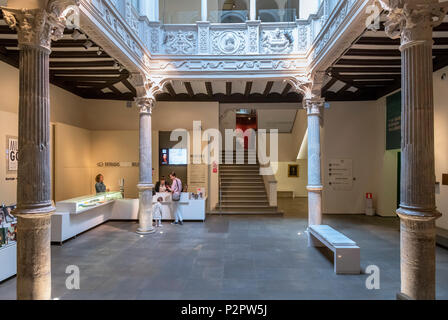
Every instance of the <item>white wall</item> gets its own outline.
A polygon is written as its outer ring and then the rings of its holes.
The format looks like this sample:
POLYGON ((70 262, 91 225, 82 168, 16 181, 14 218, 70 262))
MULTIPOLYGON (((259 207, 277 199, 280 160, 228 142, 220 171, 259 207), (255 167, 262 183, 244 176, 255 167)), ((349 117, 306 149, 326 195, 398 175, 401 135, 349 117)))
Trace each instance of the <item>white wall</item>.
POLYGON ((324 110, 324 128, 322 132, 322 175, 324 184, 323 199, 323 212, 339 214, 363 213, 365 205, 365 193, 372 192, 377 199, 378 195, 379 176, 384 150, 384 109, 374 100, 373 102, 332 102, 330 108, 324 110), (331 158, 340 159, 353 159, 353 175, 355 179, 352 190, 346 191, 333 190, 328 183, 328 165, 331 158))
POLYGON ((278 167, 278 171, 275 175, 277 182, 277 191, 291 191, 294 193, 294 197, 307 197, 307 191, 306 189, 308 177, 307 172, 307 160, 295 160, 297 161, 285 162, 281 162, 277 163, 278 167), (299 166, 299 177, 288 177, 288 164, 294 164, 299 166))
MULTIPOLYGON (((17 174, 7 174, 7 157, 3 156, 0 160, 0 204, 4 203, 4 204, 8 205, 16 203, 17 189, 17 179, 16 181, 17 174), (8 180, 13 179, 15 180, 8 180)), ((18 133, 18 118, 16 113, 0 111, 0 149, 3 155, 7 147, 7 136, 12 136, 17 137, 18 133)))
POLYGON ((435 126, 435 159, 436 181, 440 182, 440 189, 436 195, 436 202, 438 209, 442 214, 442 217, 436 221, 437 226, 448 230, 448 186, 442 184, 442 174, 448 174, 448 109, 447 105, 448 97, 448 79, 442 80, 441 78, 444 73, 448 74, 448 67, 446 67, 434 73, 434 88, 435 126))

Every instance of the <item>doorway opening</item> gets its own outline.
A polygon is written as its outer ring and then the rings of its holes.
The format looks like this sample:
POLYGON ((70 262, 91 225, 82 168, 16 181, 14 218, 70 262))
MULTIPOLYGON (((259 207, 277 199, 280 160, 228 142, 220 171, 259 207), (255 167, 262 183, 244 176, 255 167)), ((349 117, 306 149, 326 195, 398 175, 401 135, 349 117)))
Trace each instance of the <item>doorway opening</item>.
MULTIPOLYGON (((250 129, 257 131, 258 126, 257 117, 257 113, 255 109, 241 109, 236 112, 236 129, 239 129, 243 131, 243 133, 250 129)), ((248 151, 249 145, 249 137, 248 135, 244 135, 244 149, 248 151)))

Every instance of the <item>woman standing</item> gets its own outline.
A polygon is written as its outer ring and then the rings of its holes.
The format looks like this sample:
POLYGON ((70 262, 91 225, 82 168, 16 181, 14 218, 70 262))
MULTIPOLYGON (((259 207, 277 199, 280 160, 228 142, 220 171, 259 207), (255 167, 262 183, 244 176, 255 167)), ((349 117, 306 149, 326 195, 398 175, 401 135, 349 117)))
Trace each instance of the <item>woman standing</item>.
POLYGON ((172 181, 171 187, 167 187, 170 192, 172 193, 172 197, 173 209, 175 213, 175 221, 171 224, 178 225, 183 225, 183 220, 179 206, 179 201, 181 196, 182 188, 182 183, 180 179, 176 177, 176 173, 172 172, 169 176, 172 181))

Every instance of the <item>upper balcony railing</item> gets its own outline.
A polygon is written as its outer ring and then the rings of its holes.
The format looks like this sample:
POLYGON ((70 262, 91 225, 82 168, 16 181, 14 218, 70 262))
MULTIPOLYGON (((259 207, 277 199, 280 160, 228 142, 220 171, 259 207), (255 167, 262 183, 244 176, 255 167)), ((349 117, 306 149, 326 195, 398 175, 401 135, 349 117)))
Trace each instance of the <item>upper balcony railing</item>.
POLYGON ((330 32, 334 31, 334 22, 339 20, 334 17, 336 11, 343 17, 357 0, 320 0, 316 12, 305 19, 297 18, 299 8, 271 9, 259 8, 257 12, 250 6, 254 4, 256 0, 241 0, 250 5, 245 7, 226 10, 207 10, 207 0, 197 0, 200 9, 196 8, 179 8, 174 15, 164 15, 163 20, 159 19, 160 6, 164 0, 111 0, 101 0, 106 4, 113 5, 128 26, 131 31, 147 48, 152 56, 225 56, 248 55, 306 55, 310 49, 319 50, 320 42, 324 42, 330 32), (181 14, 183 20, 193 21, 185 24, 169 23, 179 21, 177 14, 181 14), (254 20, 255 15, 260 20, 254 20), (330 29, 329 24, 333 24, 330 29))

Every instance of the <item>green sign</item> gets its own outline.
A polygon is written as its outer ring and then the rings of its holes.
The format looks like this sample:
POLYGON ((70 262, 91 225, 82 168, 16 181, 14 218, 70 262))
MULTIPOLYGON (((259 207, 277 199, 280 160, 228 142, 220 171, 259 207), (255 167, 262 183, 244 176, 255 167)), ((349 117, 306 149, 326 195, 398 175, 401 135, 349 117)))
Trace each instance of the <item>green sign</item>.
POLYGON ((387 97, 387 106, 386 129, 386 150, 392 150, 401 148, 401 91, 387 97))

